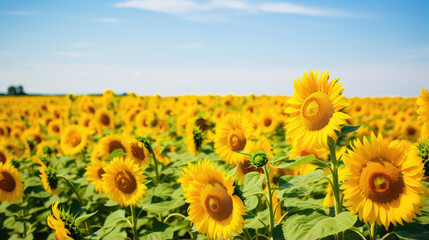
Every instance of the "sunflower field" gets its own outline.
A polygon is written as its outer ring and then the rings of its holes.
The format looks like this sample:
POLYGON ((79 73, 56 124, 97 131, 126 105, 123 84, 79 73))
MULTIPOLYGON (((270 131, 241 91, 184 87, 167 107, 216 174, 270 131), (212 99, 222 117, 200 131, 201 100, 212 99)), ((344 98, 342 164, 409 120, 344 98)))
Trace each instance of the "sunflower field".
POLYGON ((0 239, 286 239, 384 240, 403 239, 429 239, 429 91, 422 89, 419 97, 346 98, 339 79, 330 80, 328 72, 310 71, 293 81, 294 96, 200 96, 192 95, 173 97, 124 95, 118 96, 108 89, 100 96, 87 95, 0 97, 0 239))

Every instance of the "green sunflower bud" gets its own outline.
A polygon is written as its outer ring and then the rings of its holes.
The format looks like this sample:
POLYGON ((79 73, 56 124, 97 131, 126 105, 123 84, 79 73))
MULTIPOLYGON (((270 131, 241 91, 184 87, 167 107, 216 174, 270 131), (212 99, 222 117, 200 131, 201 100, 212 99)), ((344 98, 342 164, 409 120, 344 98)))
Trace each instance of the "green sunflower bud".
POLYGON ((424 164, 425 176, 429 176, 429 141, 425 140, 427 141, 421 141, 418 146, 419 152, 417 155, 422 158, 422 160, 424 164))
POLYGON ((252 165, 258 168, 265 166, 268 161, 268 159, 267 154, 261 151, 257 151, 253 153, 251 157, 251 161, 252 165))

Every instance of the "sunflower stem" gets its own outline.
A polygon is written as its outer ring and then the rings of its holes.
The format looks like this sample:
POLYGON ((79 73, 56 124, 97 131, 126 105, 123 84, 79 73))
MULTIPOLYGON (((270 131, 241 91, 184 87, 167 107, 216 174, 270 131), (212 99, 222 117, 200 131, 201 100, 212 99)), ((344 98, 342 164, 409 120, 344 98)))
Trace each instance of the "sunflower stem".
POLYGON ((272 203, 272 193, 271 189, 269 172, 266 165, 264 165, 264 171, 266 179, 268 191, 268 195, 269 199, 268 203, 270 218, 270 236, 272 236, 274 229, 274 213, 272 203))
MULTIPOLYGON (((79 194, 77 190, 74 186, 72 182, 68 179, 65 177, 61 175, 57 175, 57 178, 65 180, 65 181, 69 187, 75 194, 77 197, 77 199, 81 207, 83 207, 83 203, 82 199, 79 194)), ((90 233, 88 224, 85 220, 84 222, 84 226, 85 224, 86 231, 89 236, 90 233)))
POLYGON ((130 205, 130 207, 132 218, 132 226, 133 236, 133 240, 134 240, 138 239, 137 235, 137 231, 136 216, 135 206, 134 205, 130 205))
POLYGON ((244 232, 243 230, 246 239, 249 240, 251 240, 252 239, 247 228, 244 228, 244 232))
POLYGON ((86 162, 86 158, 85 154, 86 154, 85 150, 83 150, 81 151, 82 159, 85 163, 86 162))
MULTIPOLYGON (((337 161, 336 154, 336 142, 333 138, 329 137, 328 138, 328 145, 330 153, 330 158, 332 166, 331 169, 333 181, 332 182, 332 187, 335 203, 334 208, 335 206, 335 214, 336 216, 342 212, 342 202, 340 196, 339 180, 338 175, 338 168, 339 162, 337 161)), ((340 240, 344 239, 344 234, 345 233, 341 232, 336 235, 335 236, 336 239, 340 240)))
POLYGON ((151 154, 152 154, 154 161, 155 168, 156 178, 156 182, 158 185, 159 181, 158 165, 158 161, 154 152, 152 148, 149 149, 151 154))
POLYGON ((376 240, 377 238, 377 226, 375 222, 374 223, 370 225, 370 240, 376 240))

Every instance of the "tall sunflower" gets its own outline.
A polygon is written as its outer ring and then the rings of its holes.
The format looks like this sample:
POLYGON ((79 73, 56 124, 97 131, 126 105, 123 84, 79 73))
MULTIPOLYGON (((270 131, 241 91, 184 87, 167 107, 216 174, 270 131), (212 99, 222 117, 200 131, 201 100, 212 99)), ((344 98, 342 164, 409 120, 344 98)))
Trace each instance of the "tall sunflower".
POLYGON ((418 149, 410 143, 394 141, 390 143, 380 135, 371 134, 371 142, 364 138, 362 144, 358 139, 354 144, 351 151, 344 155, 344 162, 346 166, 343 176, 344 184, 341 186, 344 191, 345 206, 354 214, 358 213, 361 220, 372 224, 375 222, 379 225, 384 225, 386 230, 391 222, 396 226, 397 223, 402 224, 402 221, 410 222, 417 218, 415 213, 420 214, 419 207, 424 205, 421 199, 420 194, 427 192, 425 188, 419 181, 423 178, 423 164, 417 155, 418 149))
POLYGON ((329 74, 324 70, 319 77, 319 70, 314 74, 311 69, 310 73, 306 72, 303 74, 302 81, 294 81, 294 96, 288 99, 289 107, 284 111, 290 115, 286 122, 287 137, 292 140, 294 145, 300 144, 308 146, 323 145, 327 145, 327 136, 336 137, 335 131, 340 131, 341 125, 346 124, 346 120, 351 117, 341 111, 348 105, 342 94, 343 89, 340 83, 338 83, 338 78, 328 82, 329 74))
POLYGON ((195 226, 200 233, 207 235, 213 239, 231 239, 231 232, 240 233, 244 226, 244 221, 243 216, 245 213, 245 207, 242 201, 238 196, 234 195, 234 187, 233 185, 234 179, 229 176, 225 176, 225 173, 221 169, 217 169, 208 160, 204 160, 195 165, 189 163, 187 168, 183 168, 182 176, 179 180, 184 191, 186 202, 190 203, 188 210, 190 222, 195 226))
POLYGON ((417 100, 418 110, 417 108, 418 118, 421 119, 424 123, 421 130, 421 136, 429 139, 429 123, 428 125, 429 119, 429 93, 427 89, 421 89, 421 94, 419 98, 417 100))
POLYGON ((147 186, 144 184, 145 178, 143 174, 138 165, 133 162, 130 158, 116 157, 109 163, 109 165, 104 168, 105 174, 103 174, 103 186, 104 190, 108 195, 108 197, 122 206, 134 205, 138 203, 143 197, 146 193, 147 186))
POLYGON ((127 152, 126 147, 127 146, 126 141, 126 137, 119 135, 115 134, 111 134, 102 138, 101 138, 99 142, 101 154, 103 157, 107 157, 114 151, 118 149, 122 149, 125 153, 127 152))
POLYGON ((244 118, 237 114, 228 114, 220 121, 216 127, 216 133, 214 143, 215 150, 217 154, 223 158, 223 160, 229 164, 236 165, 243 162, 247 159, 247 156, 234 151, 242 151, 247 152, 249 144, 248 143, 252 136, 254 131, 252 123, 244 118))
POLYGON ((23 189, 24 191, 24 186, 21 178, 19 174, 18 170, 8 163, 4 164, 0 162, 0 203, 5 201, 10 202, 14 202, 20 199, 24 196, 23 189))
POLYGON ((66 127, 62 133, 61 137, 61 141, 60 143, 62 152, 66 155, 71 156, 79 153, 84 150, 87 145, 89 144, 90 136, 86 128, 76 125, 71 125, 66 127))
POLYGON ((103 161, 92 161, 91 164, 86 169, 87 180, 93 184, 95 185, 95 190, 101 194, 105 193, 104 192, 103 185, 103 174, 105 173, 104 168, 106 167, 106 163, 103 161))

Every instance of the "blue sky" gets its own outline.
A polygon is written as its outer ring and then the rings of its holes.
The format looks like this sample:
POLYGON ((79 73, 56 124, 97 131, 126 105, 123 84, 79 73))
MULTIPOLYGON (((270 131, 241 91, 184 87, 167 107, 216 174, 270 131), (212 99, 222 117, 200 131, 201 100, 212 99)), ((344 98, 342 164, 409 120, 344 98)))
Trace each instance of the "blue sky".
POLYGON ((0 1, 0 92, 5 92, 9 85, 23 85, 26 91, 32 93, 98 93, 110 88, 117 93, 133 91, 139 94, 179 95, 192 93, 201 94, 248 94, 291 95, 293 91, 292 81, 310 69, 331 71, 331 79, 338 77, 343 82, 346 96, 418 96, 422 87, 429 88, 429 1, 305 1, 255 0, 182 0, 52 1, 10 1, 0 1))

